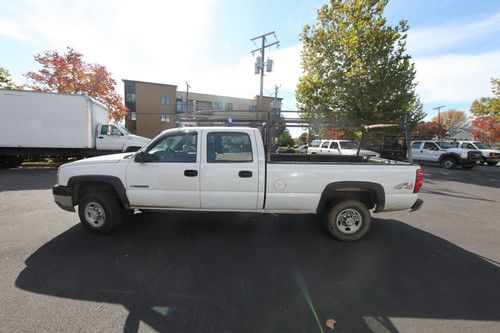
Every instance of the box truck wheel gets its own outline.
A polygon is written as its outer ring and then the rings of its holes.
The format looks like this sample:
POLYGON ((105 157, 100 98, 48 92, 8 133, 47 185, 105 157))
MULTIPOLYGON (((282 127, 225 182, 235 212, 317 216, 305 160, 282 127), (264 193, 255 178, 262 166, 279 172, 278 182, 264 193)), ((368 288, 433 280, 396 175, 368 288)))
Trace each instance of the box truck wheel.
POLYGON ((371 222, 371 217, 367 206, 363 203, 357 200, 346 200, 330 205, 328 208, 325 215, 325 225, 330 234, 338 240, 345 241, 353 241, 361 239, 369 230, 371 222))
POLYGON ((123 208, 116 197, 112 194, 107 192, 98 192, 94 193, 88 193, 80 200, 78 210, 80 219, 85 228, 91 232, 101 234, 105 234, 110 232, 119 226, 123 218, 123 208))

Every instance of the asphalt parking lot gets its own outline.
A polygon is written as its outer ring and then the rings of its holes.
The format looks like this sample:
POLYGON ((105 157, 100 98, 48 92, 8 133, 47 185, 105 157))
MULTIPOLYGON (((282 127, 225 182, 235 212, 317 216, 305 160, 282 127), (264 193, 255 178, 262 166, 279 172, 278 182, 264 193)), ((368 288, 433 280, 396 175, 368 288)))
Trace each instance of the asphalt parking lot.
POLYGON ((0 332, 93 332, 97 331, 232 332, 331 332, 325 323, 329 318, 336 321, 334 332, 428 332, 500 332, 500 167, 481 166, 473 170, 446 170, 424 165, 425 181, 421 196, 426 201, 421 211, 379 214, 366 238, 353 244, 334 241, 312 216, 186 213, 140 214, 109 236, 90 235, 79 226, 77 215, 60 210, 52 201, 51 189, 56 177, 56 169, 22 169, 0 170, 0 332))

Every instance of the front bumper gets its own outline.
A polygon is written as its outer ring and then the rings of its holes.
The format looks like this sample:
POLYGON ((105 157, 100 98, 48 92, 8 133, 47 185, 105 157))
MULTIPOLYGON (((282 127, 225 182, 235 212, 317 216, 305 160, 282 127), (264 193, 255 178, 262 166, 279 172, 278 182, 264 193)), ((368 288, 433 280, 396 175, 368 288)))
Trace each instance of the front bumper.
POLYGON ((68 211, 75 212, 75 209, 73 203, 73 190, 72 188, 67 186, 55 185, 52 190, 54 198, 55 203, 62 209, 68 211))
POLYGON ((423 200, 418 198, 417 200, 411 208, 411 212, 418 210, 421 208, 424 202, 423 200))

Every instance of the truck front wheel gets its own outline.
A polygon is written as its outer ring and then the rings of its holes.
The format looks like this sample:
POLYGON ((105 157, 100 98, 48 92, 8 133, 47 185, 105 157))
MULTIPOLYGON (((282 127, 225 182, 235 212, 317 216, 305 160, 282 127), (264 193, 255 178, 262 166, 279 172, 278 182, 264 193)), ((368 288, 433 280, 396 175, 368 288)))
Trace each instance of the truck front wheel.
POLYGON ((338 240, 345 241, 355 241, 361 239, 369 230, 371 223, 371 218, 369 210, 365 204, 356 200, 350 200, 344 201, 329 206, 325 219, 325 225, 330 234, 338 240))
POLYGON ((81 222, 87 230, 94 233, 103 234, 109 233, 117 227, 121 222, 123 218, 123 209, 118 200, 114 195, 106 192, 98 192, 96 193, 89 193, 83 196, 79 203, 78 211, 81 222))

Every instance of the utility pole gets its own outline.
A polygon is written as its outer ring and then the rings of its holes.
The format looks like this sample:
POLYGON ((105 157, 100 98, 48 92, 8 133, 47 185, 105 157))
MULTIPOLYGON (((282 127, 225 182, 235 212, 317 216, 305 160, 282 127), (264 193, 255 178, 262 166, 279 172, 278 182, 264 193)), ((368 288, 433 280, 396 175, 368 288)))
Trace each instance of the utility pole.
MULTIPOLYGON (((260 68, 260 90, 258 107, 258 111, 263 112, 263 87, 264 79, 265 57, 265 49, 275 45, 279 46, 279 42, 276 38, 275 32, 274 31, 252 38, 251 41, 255 43, 256 40, 261 39, 261 47, 251 51, 252 55, 257 52, 260 52, 260 58, 261 56, 260 64, 258 64, 260 68), (267 41, 266 36, 274 35, 276 41, 270 44, 266 44, 267 41)), ((269 134, 270 127, 269 125, 270 121, 269 112, 266 115, 266 135, 265 140, 266 148, 269 154, 269 140, 270 132, 269 134)))
POLYGON ((186 117, 188 113, 188 104, 189 90, 190 86, 188 82, 186 80, 186 106, 185 113, 186 117))
POLYGON ((434 110, 438 110, 438 128, 439 126, 438 137, 440 140, 441 136, 440 138, 441 134, 441 122, 440 113, 440 109, 446 107, 445 105, 441 105, 443 106, 439 106, 432 109, 434 110))

